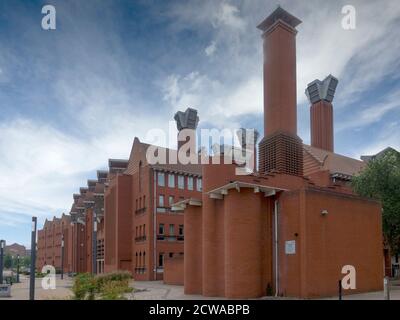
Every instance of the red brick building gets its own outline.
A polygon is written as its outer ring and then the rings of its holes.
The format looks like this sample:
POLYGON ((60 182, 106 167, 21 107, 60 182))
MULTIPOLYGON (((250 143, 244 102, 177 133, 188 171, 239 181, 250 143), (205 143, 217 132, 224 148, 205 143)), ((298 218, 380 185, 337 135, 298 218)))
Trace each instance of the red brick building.
POLYGON ((46 219, 42 230, 38 230, 37 243, 37 248, 36 267, 40 272, 44 265, 51 265, 55 267, 56 271, 60 271, 62 264, 62 240, 64 236, 64 272, 72 272, 74 268, 72 264, 72 256, 68 253, 72 250, 72 246, 70 242, 71 238, 71 219, 69 215, 63 214, 61 218, 54 217, 51 221, 46 219))
POLYGON ((15 243, 14 243, 10 245, 6 245, 4 250, 5 252, 5 254, 9 254, 10 255, 15 256, 19 255, 21 257, 28 256, 28 251, 25 246, 15 243))
MULTIPOLYGON (((220 158, 219 164, 183 164, 173 161, 177 155, 177 150, 158 148, 157 155, 167 154, 166 164, 152 163, 148 156, 154 146, 143 143, 135 137, 128 160, 110 159, 108 171, 98 171, 96 180, 89 180, 88 185, 75 195, 68 223, 66 216, 46 223, 39 233, 38 250, 38 266, 48 263, 60 266, 60 239, 63 234, 67 247, 64 259, 68 270, 75 272, 108 272, 121 269, 131 271, 136 280, 151 280, 164 279, 165 283, 184 284, 185 293, 234 298, 251 298, 270 294, 308 298, 337 294, 338 281, 343 278, 342 268, 350 265, 356 269, 356 288, 347 292, 357 292, 381 290, 384 271, 383 260, 381 203, 354 195, 349 185, 350 178, 362 170, 366 163, 334 153, 333 100, 338 80, 331 75, 322 81, 316 80, 308 85, 306 93, 310 101, 311 146, 305 145, 297 134, 296 27, 302 22, 279 7, 257 27, 263 32, 264 64, 264 136, 259 145, 258 171, 245 176, 236 174, 239 163, 225 164, 232 160, 221 150, 208 158, 220 158)), ((175 114, 178 130, 191 129, 194 133, 198 122, 197 111, 190 109, 175 114)), ((178 150, 183 147, 185 141, 178 141, 178 150)), ((197 154, 195 150, 188 150, 189 154, 197 154)))
MULTIPOLYGON (((211 164, 202 166, 203 192, 200 198, 188 198, 175 205, 184 209, 185 224, 184 293, 233 298, 254 298, 270 293, 280 296, 291 296, 304 298, 337 295, 338 280, 343 279, 342 268, 350 264, 356 271, 356 288, 344 293, 381 290, 383 282, 383 259, 381 209, 380 203, 353 195, 348 185, 349 179, 363 168, 362 162, 333 153, 332 99, 337 85, 330 76, 323 82, 317 82, 320 87, 312 95, 311 104, 312 146, 304 145, 297 135, 296 113, 296 26, 302 22, 279 7, 257 27, 263 32, 264 54, 264 137, 259 145, 259 172, 246 176, 239 176, 235 174, 236 164, 211 164)), ((214 155, 223 159, 225 154, 214 155)))

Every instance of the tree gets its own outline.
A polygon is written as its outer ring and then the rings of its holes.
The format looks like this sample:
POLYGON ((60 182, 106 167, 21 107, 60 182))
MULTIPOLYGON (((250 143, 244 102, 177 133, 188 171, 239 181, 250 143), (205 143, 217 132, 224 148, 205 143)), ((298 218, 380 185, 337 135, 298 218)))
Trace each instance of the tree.
POLYGON ((22 257, 22 259, 20 261, 20 265, 27 268, 30 267, 30 263, 31 259, 30 256, 24 256, 26 257, 22 257))
POLYGON ((10 269, 12 266, 12 256, 10 254, 6 254, 4 258, 4 268, 6 269, 10 269))
POLYGON ((353 189, 359 195, 376 199, 381 201, 383 210, 382 214, 383 218, 383 230, 385 238, 394 254, 400 253, 400 153, 393 149, 389 149, 382 155, 370 161, 365 169, 357 176, 353 177, 352 183, 353 189))

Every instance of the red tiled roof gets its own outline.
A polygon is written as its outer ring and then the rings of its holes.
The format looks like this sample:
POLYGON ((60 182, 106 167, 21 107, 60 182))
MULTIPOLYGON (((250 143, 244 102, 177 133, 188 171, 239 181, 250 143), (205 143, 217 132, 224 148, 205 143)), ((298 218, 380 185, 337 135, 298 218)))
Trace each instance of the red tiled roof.
MULTIPOLYGON (((318 170, 328 170, 332 173, 339 173, 352 176, 357 174, 365 168, 366 164, 365 162, 321 149, 317 148, 307 145, 303 144, 303 148, 306 153, 312 157, 316 162, 318 166, 318 170)), ((305 162, 305 166, 310 166, 310 165, 305 162)), ((310 168, 305 168, 305 172, 310 168)))

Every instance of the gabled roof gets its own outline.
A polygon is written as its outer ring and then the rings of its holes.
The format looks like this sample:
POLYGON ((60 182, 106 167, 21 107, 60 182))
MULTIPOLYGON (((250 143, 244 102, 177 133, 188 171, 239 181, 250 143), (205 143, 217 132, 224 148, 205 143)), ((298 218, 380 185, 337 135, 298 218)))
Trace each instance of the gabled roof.
MULTIPOLYGON (((303 144, 303 148, 304 152, 314 160, 318 166, 318 170, 328 170, 332 174, 341 174, 349 176, 353 176, 357 174, 366 167, 366 163, 365 162, 338 154, 325 150, 317 148, 307 145, 303 144)), ((305 172, 310 172, 309 164, 305 161, 305 172)))
MULTIPOLYGON (((128 166, 125 172, 127 174, 133 174, 136 170, 138 166, 138 162, 142 162, 142 166, 149 166, 156 170, 168 171, 178 173, 186 174, 201 175, 200 155, 199 158, 199 164, 191 164, 169 163, 170 155, 172 158, 170 159, 177 159, 177 150, 156 146, 143 143, 136 137, 133 143, 128 166), (150 146, 157 147, 159 152, 165 153, 166 157, 166 164, 149 164, 146 157, 146 152, 150 146)), ((171 162, 177 162, 172 160, 171 160, 171 162)))

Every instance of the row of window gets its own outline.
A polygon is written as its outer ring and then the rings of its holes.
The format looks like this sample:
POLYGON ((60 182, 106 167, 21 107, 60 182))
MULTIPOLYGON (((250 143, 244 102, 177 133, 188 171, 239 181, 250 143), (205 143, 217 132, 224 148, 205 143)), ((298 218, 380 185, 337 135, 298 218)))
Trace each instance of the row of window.
MULTIPOLYGON (((169 224, 169 236, 174 236, 175 234, 175 225, 173 224, 169 224)), ((159 226, 159 235, 165 235, 165 225, 162 223, 160 223, 159 226)), ((183 236, 184 232, 184 227, 183 225, 179 225, 178 231, 178 235, 181 236, 183 236)))
MULTIPOLYGON (((166 187, 165 178, 166 174, 162 172, 158 172, 157 175, 157 182, 158 186, 162 187, 166 187)), ((185 176, 183 175, 177 175, 177 183, 178 189, 185 189, 185 176)), ((168 187, 173 188, 175 188, 176 182, 176 175, 174 174, 169 173, 168 176, 168 187)), ((188 190, 194 190, 194 177, 190 176, 188 176, 186 180, 187 191, 188 190)), ((196 178, 196 190, 201 192, 202 190, 202 179, 200 178, 196 178)))
MULTIPOLYGON (((158 207, 167 207, 167 206, 171 207, 174 202, 175 204, 175 197, 170 195, 169 197, 168 195, 168 204, 166 204, 165 200, 165 196, 163 195, 159 195, 158 198, 158 207)), ((180 196, 182 197, 179 197, 179 201, 184 200, 184 197, 180 196)))
POLYGON ((143 225, 137 226, 136 225, 135 236, 135 240, 138 241, 144 241, 146 238, 146 226, 144 223, 143 225))
POLYGON ((142 209, 146 207, 146 196, 144 195, 143 197, 139 197, 139 199, 136 199, 136 211, 142 209))
POLYGON ((145 268, 146 261, 145 260, 146 254, 145 250, 142 254, 141 250, 138 254, 138 252, 136 252, 135 268, 145 268))

